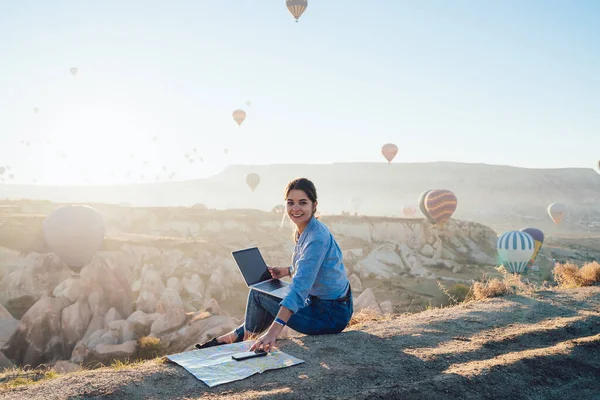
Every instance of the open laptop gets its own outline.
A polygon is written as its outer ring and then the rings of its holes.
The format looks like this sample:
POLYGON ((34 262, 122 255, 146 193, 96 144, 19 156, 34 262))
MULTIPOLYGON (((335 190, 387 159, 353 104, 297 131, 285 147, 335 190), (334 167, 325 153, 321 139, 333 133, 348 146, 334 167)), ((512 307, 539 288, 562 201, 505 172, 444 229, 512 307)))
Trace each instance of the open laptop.
POLYGON ((245 249, 233 251, 232 254, 248 287, 282 299, 290 292, 289 283, 277 279, 273 279, 261 254, 257 247, 253 247, 245 249))

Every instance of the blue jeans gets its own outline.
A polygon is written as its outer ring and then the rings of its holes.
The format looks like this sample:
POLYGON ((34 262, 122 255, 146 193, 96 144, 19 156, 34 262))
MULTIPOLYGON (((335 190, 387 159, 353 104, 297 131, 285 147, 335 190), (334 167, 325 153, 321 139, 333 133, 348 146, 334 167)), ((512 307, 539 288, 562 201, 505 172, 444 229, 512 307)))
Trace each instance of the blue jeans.
MULTIPOLYGON (((350 287, 346 299, 324 300, 309 295, 309 304, 300 309, 289 318, 287 325, 292 329, 298 332, 309 335, 330 334, 338 333, 344 330, 350 321, 353 313, 353 300, 350 287)), ((245 317, 245 323, 236 329, 237 341, 243 340, 244 330, 252 334, 258 335, 267 329, 273 322, 280 308, 280 299, 262 292, 251 289, 248 298, 245 317)))

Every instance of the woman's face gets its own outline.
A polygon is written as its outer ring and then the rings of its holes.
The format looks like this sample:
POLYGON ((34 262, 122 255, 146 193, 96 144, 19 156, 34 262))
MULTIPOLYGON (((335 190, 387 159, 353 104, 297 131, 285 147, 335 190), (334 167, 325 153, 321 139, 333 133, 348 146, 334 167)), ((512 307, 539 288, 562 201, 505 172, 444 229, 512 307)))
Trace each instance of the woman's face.
POLYGON ((297 226, 302 227, 306 225, 312 216, 317 203, 312 202, 303 190, 294 189, 289 191, 286 201, 287 207, 287 213, 289 217, 297 226))

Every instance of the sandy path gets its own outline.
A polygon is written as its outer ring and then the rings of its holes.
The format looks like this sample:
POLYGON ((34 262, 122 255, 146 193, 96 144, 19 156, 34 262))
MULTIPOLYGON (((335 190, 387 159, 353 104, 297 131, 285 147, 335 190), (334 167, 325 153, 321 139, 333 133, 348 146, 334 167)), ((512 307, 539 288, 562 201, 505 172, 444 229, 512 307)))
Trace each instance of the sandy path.
POLYGON ((393 318, 386 321, 371 322, 338 335, 311 337, 304 336, 280 341, 282 350, 305 360, 304 364, 255 376, 242 381, 209 388, 176 365, 149 362, 119 371, 108 368, 62 376, 56 379, 0 393, 0 399, 92 399, 96 398, 123 399, 244 399, 267 398, 300 399, 422 399, 426 398, 463 399, 600 399, 600 286, 566 291, 545 291, 526 296, 513 296, 393 318))

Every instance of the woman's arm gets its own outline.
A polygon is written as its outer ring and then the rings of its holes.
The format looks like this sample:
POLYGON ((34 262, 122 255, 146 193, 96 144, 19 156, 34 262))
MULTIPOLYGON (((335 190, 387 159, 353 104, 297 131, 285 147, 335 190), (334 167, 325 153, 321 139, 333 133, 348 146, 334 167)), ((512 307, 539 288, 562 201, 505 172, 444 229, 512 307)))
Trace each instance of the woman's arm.
POLYGON ((250 350, 263 349, 266 351, 270 351, 276 343, 277 336, 280 334, 284 326, 278 323, 277 318, 286 324, 290 317, 301 308, 305 306, 308 295, 313 285, 319 270, 325 258, 331 243, 320 238, 308 243, 304 249, 302 254, 297 262, 297 270, 290 286, 290 292, 280 303, 280 308, 276 318, 266 333, 260 336, 252 346, 250 350))
POLYGON ((283 321, 286 325, 292 314, 290 310, 285 307, 281 306, 275 321, 271 325, 267 332, 260 337, 252 346, 249 351, 253 351, 258 349, 262 349, 266 351, 271 351, 276 342, 278 336, 281 332, 285 326, 277 322, 278 319, 283 321))

